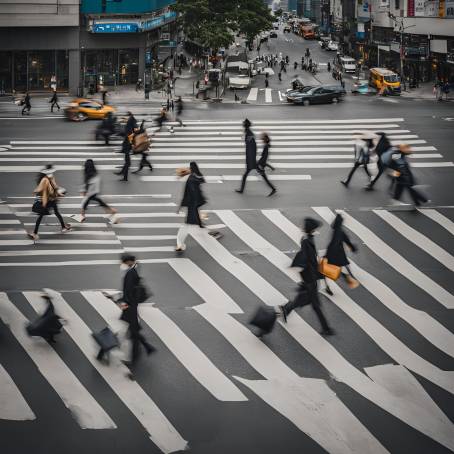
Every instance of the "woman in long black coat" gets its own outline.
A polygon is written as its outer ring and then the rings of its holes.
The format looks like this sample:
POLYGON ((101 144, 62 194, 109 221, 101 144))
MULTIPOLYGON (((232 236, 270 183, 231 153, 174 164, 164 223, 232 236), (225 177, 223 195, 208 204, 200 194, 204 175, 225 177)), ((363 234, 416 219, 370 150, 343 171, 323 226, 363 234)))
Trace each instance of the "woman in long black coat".
POLYGON ((186 249, 185 240, 190 231, 197 227, 201 228, 203 227, 199 213, 199 208, 205 204, 206 200, 202 192, 201 187, 205 180, 196 163, 191 161, 190 166, 191 172, 186 182, 183 198, 179 207, 187 207, 186 223, 179 228, 177 235, 177 244, 176 251, 182 251, 186 249))
MULTIPOLYGON (((349 261, 345 252, 344 244, 348 246, 352 252, 356 252, 357 250, 356 246, 352 243, 343 228, 343 217, 339 214, 337 214, 332 226, 333 231, 331 240, 327 248, 325 257, 327 258, 329 264, 333 264, 346 269, 347 273, 342 270, 342 276, 347 282, 350 288, 356 288, 358 284, 351 271, 349 265, 349 261)), ((328 294, 332 295, 332 292, 325 278, 326 290, 328 294)))

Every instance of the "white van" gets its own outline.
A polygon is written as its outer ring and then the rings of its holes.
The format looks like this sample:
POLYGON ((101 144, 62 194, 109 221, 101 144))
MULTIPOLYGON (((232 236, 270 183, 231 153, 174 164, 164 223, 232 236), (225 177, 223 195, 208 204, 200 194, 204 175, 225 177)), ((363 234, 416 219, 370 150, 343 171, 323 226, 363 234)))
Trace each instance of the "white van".
POLYGON ((356 70, 356 62, 353 58, 349 57, 340 57, 339 61, 343 71, 346 73, 354 73, 356 70))

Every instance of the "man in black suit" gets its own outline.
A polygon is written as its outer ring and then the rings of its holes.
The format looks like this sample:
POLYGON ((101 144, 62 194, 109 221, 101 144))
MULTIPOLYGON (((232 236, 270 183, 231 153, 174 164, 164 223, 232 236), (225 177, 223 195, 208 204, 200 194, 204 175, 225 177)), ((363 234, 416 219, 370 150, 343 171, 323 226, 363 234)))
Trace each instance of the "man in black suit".
POLYGON ((146 341, 144 337, 140 332, 141 328, 139 323, 138 314, 138 310, 137 289, 140 283, 140 278, 137 269, 137 264, 135 256, 128 254, 123 254, 121 258, 121 267, 125 272, 123 280, 123 294, 120 307, 123 311, 120 319, 129 324, 128 333, 132 343, 132 347, 131 364, 135 363, 139 356, 140 352, 139 348, 141 343, 146 350, 147 354, 151 354, 155 349, 151 344, 146 341))
POLYGON ((257 151, 257 147, 255 137, 253 133, 250 128, 252 123, 246 118, 243 123, 243 125, 245 132, 246 159, 246 169, 243 175, 241 184, 241 188, 235 191, 239 193, 243 193, 245 186, 247 177, 249 173, 253 170, 257 168, 257 163, 256 159, 257 151))

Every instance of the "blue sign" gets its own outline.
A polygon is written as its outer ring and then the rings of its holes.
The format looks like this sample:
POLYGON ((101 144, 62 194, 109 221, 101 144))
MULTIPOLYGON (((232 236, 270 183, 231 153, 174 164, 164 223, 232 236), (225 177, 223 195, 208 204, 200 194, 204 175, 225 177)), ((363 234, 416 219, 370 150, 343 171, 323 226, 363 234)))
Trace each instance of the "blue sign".
POLYGON ((147 65, 151 65, 152 63, 152 52, 150 51, 146 51, 145 54, 145 64, 147 65))
POLYGON ((143 31, 148 31, 159 27, 163 25, 168 22, 170 22, 174 20, 176 16, 176 12, 174 11, 169 11, 164 14, 148 20, 142 22, 141 27, 143 31))
POLYGON ((98 23, 94 21, 92 31, 94 33, 135 33, 139 31, 139 27, 138 23, 98 23))

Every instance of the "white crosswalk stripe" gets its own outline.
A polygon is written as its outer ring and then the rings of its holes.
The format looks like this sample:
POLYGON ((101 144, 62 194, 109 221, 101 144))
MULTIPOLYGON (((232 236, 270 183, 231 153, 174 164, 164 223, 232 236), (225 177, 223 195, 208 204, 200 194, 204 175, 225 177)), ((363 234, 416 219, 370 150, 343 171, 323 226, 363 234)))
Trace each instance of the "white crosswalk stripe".
MULTIPOLYGON (((336 120, 262 120, 253 122, 253 130, 257 133, 258 154, 261 148, 260 133, 265 131, 270 134, 272 141, 270 160, 276 171, 270 172, 269 179, 277 181, 294 181, 311 180, 310 168, 331 171, 346 169, 352 166, 354 140, 352 136, 355 131, 386 132, 394 145, 404 142, 413 147, 412 164, 414 168, 453 168, 454 163, 446 158, 431 144, 408 128, 403 118, 351 118, 336 120)), ((243 133, 240 121, 226 120, 187 120, 184 128, 176 127, 172 133, 166 127, 161 131, 148 130, 152 137, 152 148, 150 156, 155 171, 150 175, 145 174, 140 178, 145 182, 176 182, 175 169, 187 165, 190 160, 197 160, 208 182, 222 184, 237 181, 241 178, 244 166, 244 150, 243 133)), ((101 141, 87 140, 13 140, 0 153, 0 171, 7 173, 36 173, 46 162, 53 161, 60 172, 80 172, 84 161, 89 157, 94 159, 100 172, 112 172, 122 164, 123 156, 113 151, 120 151, 121 145, 119 140, 113 141, 111 146, 105 146, 101 141)), ((264 96, 263 103, 270 103, 277 90, 252 88, 247 97, 252 101, 264 96)), ((250 182, 261 181, 260 177, 251 175, 250 182)))
MULTIPOLYGON (((1 244, 0 265, 11 267, 98 266, 118 264, 118 257, 103 257, 126 250, 138 252, 141 264, 152 267, 164 265, 199 296, 201 303, 192 310, 234 349, 235 353, 263 378, 259 379, 228 373, 223 364, 213 360, 193 338, 186 324, 175 320, 172 311, 158 304, 142 306, 141 314, 144 326, 152 330, 179 364, 204 391, 221 402, 248 405, 248 399, 240 383, 250 390, 256 398, 286 418, 328 452, 339 453, 387 452, 376 429, 363 424, 360 416, 332 391, 325 380, 305 377, 301 372, 296 373, 291 361, 281 359, 272 343, 265 343, 255 337, 241 319, 246 307, 227 293, 218 272, 211 278, 211 268, 203 270, 197 263, 199 258, 174 257, 176 230, 183 219, 168 207, 154 206, 145 197, 139 202, 133 197, 129 206, 125 198, 112 198, 112 203, 120 202, 125 212, 123 223, 116 225, 91 222, 96 213, 83 224, 76 224, 73 231, 59 239, 52 226, 43 226, 42 239, 33 247, 27 245, 11 247, 14 243, 1 244), (33 262, 32 253, 43 258, 44 262, 33 262), (94 249, 84 248, 84 244, 93 245, 94 249), (80 255, 86 255, 88 260, 79 260, 80 255), (48 249, 57 244, 59 249, 48 249)), ((415 307, 405 294, 387 285, 370 265, 361 266, 351 260, 352 271, 367 291, 392 314, 395 323, 387 325, 367 312, 355 292, 348 293, 333 282, 334 297, 325 296, 355 324, 356 328, 342 336, 354 337, 354 330, 362 330, 376 346, 395 362, 364 367, 364 373, 332 344, 318 334, 300 314, 292 314, 287 324, 281 322, 273 335, 281 335, 282 331, 326 369, 329 374, 366 401, 453 451, 452 423, 439 407, 437 399, 414 378, 419 375, 454 396, 454 371, 442 369, 419 351, 419 342, 409 343, 394 332, 395 327, 405 323, 442 353, 452 357, 454 350, 454 334, 436 319, 428 303, 427 313, 415 307)), ((120 365, 105 366, 94 359, 95 351, 90 339, 91 329, 61 292, 57 297, 58 311, 69 322, 63 328, 90 364, 149 433, 153 442, 164 452, 183 449, 187 443, 180 434, 187 432, 168 421, 165 401, 157 407, 146 389, 124 377, 125 368, 120 365)), ((98 404, 96 394, 89 394, 76 378, 77 372, 47 344, 27 337, 23 328, 26 318, 6 293, 0 295, 0 327, 10 331, 82 427, 99 428, 114 428, 115 424, 98 404), (77 394, 77 400, 87 399, 83 409, 71 405, 77 394)), ((211 228, 224 228, 224 234, 239 241, 277 269, 288 282, 298 282, 299 276, 289 268, 290 257, 275 245, 275 238, 267 239, 255 227, 266 222, 279 237, 290 239, 297 246, 301 237, 301 230, 279 210, 258 210, 252 224, 243 219, 242 211, 209 210, 211 228)), ((362 253, 384 257, 388 270, 401 272, 403 279, 433 300, 450 308, 451 293, 425 274, 424 270, 400 256, 393 247, 392 241, 365 227, 352 211, 342 211, 347 227, 365 243, 362 253)), ((267 277, 254 270, 241 255, 234 254, 219 241, 201 231, 194 234, 195 243, 188 244, 189 249, 201 248, 233 279, 260 301, 272 307, 285 303, 289 296, 276 288, 267 277)), ((431 254, 445 265, 450 255, 441 248, 430 250, 429 239, 414 226, 395 213, 381 209, 369 212, 373 223, 385 221, 405 235, 411 246, 431 254)), ((14 373, 4 371, 0 365, 0 382, 4 384, 6 406, 0 409, 0 418, 22 420, 34 418, 34 414, 21 395, 24 390, 14 384, 14 373), (17 397, 17 405, 11 408, 11 401, 17 397)), ((21 227, 30 205, 12 197, 6 221, 0 227, 3 241, 20 241, 21 227)), ((114 329, 120 325, 118 318, 119 309, 96 289, 88 289, 79 293, 94 311, 114 329)), ((426 215, 442 229, 448 241, 452 240, 451 220, 437 208, 431 208, 426 215)), ((311 212, 320 216, 327 226, 331 223, 335 211, 325 207, 312 207, 311 212)), ((40 311, 40 298, 37 292, 22 292, 35 311, 40 311)), ((77 203, 62 204, 63 214, 73 213, 77 203)), ((174 298, 181 298, 180 288, 175 288, 174 298)))

